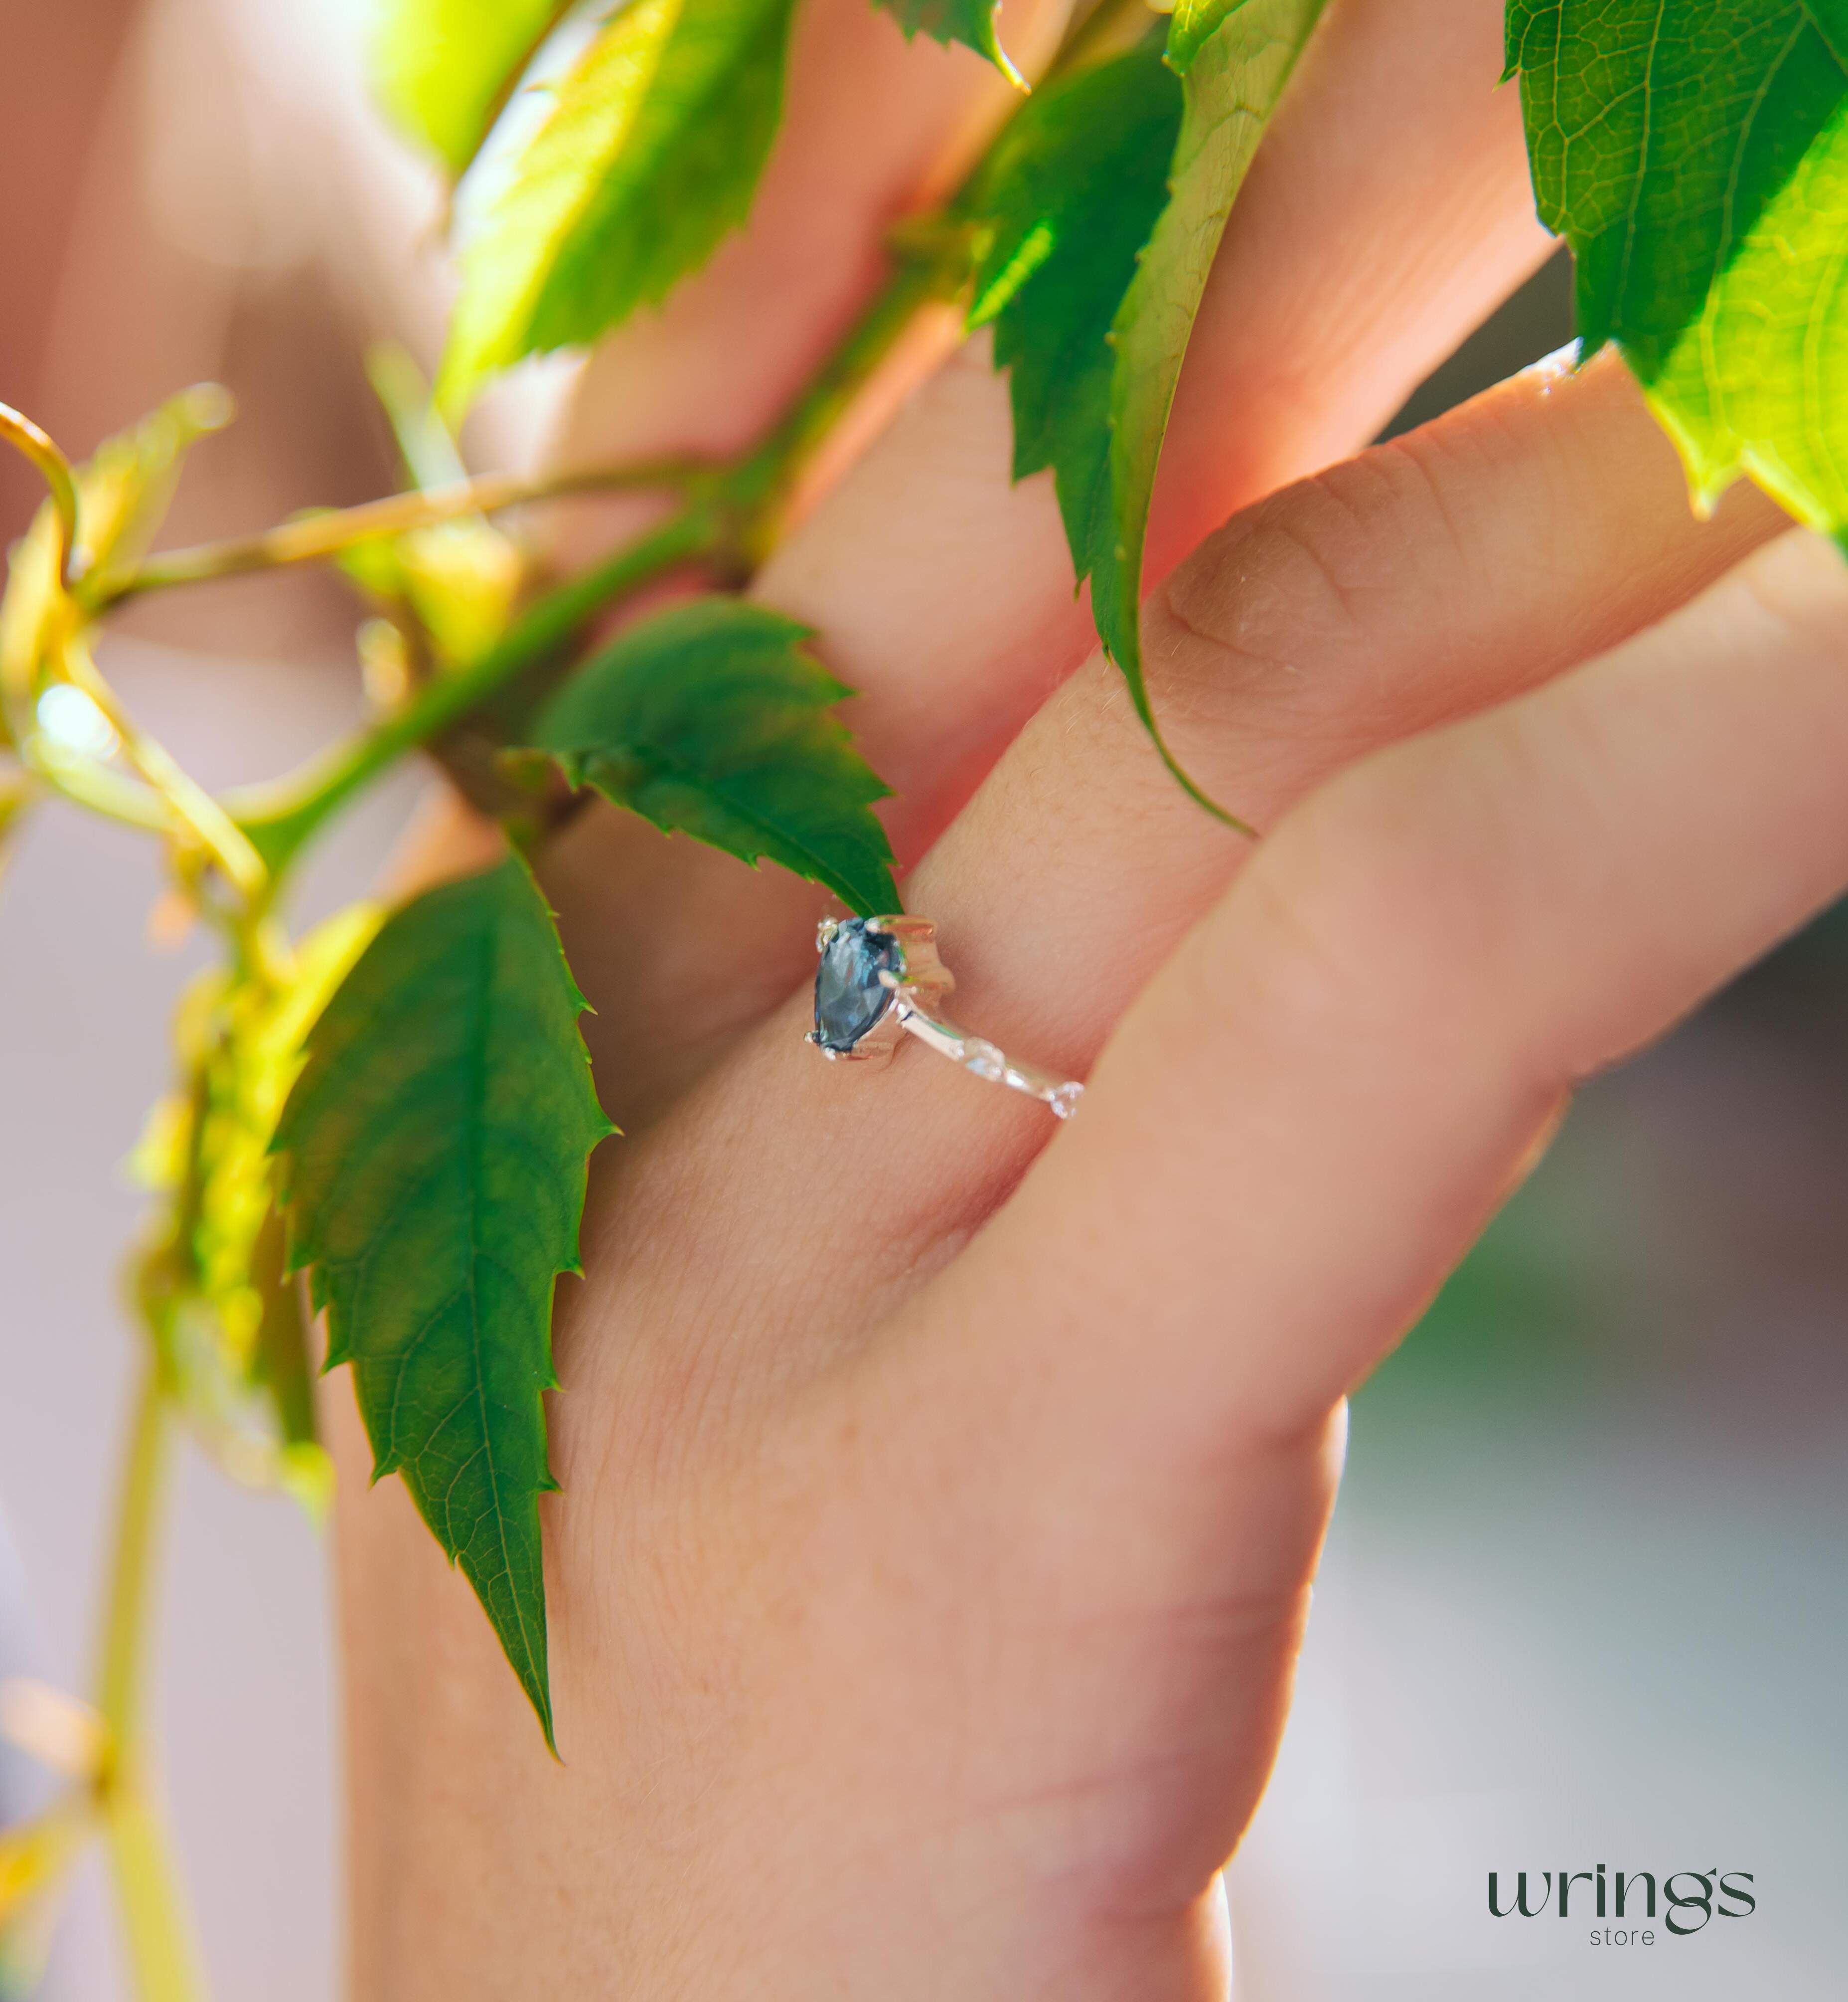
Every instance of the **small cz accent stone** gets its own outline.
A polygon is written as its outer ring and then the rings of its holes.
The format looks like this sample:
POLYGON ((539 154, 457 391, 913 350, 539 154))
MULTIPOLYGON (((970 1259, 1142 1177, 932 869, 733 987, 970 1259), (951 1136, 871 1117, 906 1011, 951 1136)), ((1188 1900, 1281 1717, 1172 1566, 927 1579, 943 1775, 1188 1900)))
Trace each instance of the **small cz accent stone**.
POLYGON ((962 1059, 964 1066, 976 1076, 991 1081, 1001 1082, 1006 1079, 1006 1060, 1002 1052, 993 1043, 971 1037, 964 1044, 962 1059))
POLYGON ((1084 1086, 1081 1083, 1072 1082, 1060 1085, 1048 1095, 1047 1101, 1054 1114, 1062 1120, 1069 1119, 1074 1113, 1083 1095, 1084 1086))
POLYGON ((881 982, 882 973, 902 979, 905 958, 900 941, 891 934, 870 929, 870 920, 857 918, 842 922, 824 943, 815 984, 814 1039, 821 1048, 840 1055, 849 1052, 877 1025, 892 1003, 894 990, 881 982))

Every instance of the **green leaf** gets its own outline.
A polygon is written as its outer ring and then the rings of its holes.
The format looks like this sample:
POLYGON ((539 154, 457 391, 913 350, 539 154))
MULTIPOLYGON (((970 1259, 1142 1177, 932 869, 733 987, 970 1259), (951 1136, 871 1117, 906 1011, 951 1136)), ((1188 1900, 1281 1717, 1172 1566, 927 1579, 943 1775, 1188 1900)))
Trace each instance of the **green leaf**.
POLYGON ((1193 796, 1229 821, 1182 773, 1163 741, 1148 699, 1140 653, 1138 614, 1147 522, 1160 451, 1192 327, 1225 226, 1259 142, 1320 12, 1324 0, 1180 0, 1170 25, 1167 59, 1182 78, 1184 106, 1168 202, 1118 316, 1113 333, 1117 352, 1111 395, 1111 472, 1113 521, 1108 547, 1094 549, 1091 600, 1100 636, 1127 679, 1136 708, 1170 769, 1193 796))
POLYGON ((455 176, 469 166, 510 92, 552 28, 570 9, 574 0, 386 0, 378 20, 371 54, 375 87, 388 113, 406 134, 424 142, 455 176))
POLYGON ((1181 118, 1182 85, 1163 58, 1159 27, 1135 51, 1041 88, 1016 115, 998 145, 970 204, 985 238, 975 275, 970 327, 994 323, 995 365, 1009 369, 1016 480, 1050 466, 1079 581, 1114 547, 1110 475, 1111 400, 1114 359, 1110 330, 1167 196, 1167 179, 1181 118))
POLYGON ((524 863, 511 858, 490 872, 429 891, 391 917, 322 1015, 277 1132, 293 1264, 312 1267, 314 1304, 327 1310, 330 1366, 350 1361, 378 1476, 400 1472, 427 1524, 472 1583, 552 1742, 538 1495, 549 1488, 542 1393, 556 1386, 549 1345, 555 1278, 575 1269, 588 1153, 612 1129, 598 1109, 575 1018, 584 1004, 570 980, 549 911, 524 863))
POLYGON ((895 912, 901 908, 891 874, 891 849, 871 804, 889 793, 828 710, 849 694, 804 648, 809 630, 765 607, 717 596, 671 608, 628 630, 570 681, 539 716, 534 745, 555 758, 572 785, 587 784, 668 831, 679 829, 748 862, 767 858, 828 889, 861 916, 895 912))
POLYGON ((517 165, 506 191, 462 255, 463 285, 438 383, 438 405, 453 416, 489 375, 525 356, 592 342, 640 305, 657 302, 746 218, 779 120, 792 0, 635 0, 610 22, 560 87, 553 113, 517 165))
POLYGON ((1742 472, 1755 478, 1795 514, 1836 531, 1848 522, 1848 302, 1842 285, 1848 211, 1848 4, 1834 0, 1512 0, 1508 15, 1508 69, 1518 71, 1541 218, 1567 236, 1575 254, 1578 321, 1585 355, 1616 343, 1683 455, 1697 498, 1707 504, 1742 472))
POLYGON ((894 16, 908 38, 922 31, 943 45, 958 41, 991 61, 1016 87, 1026 88, 1024 80, 999 44, 995 23, 999 0, 875 0, 875 3, 894 16))

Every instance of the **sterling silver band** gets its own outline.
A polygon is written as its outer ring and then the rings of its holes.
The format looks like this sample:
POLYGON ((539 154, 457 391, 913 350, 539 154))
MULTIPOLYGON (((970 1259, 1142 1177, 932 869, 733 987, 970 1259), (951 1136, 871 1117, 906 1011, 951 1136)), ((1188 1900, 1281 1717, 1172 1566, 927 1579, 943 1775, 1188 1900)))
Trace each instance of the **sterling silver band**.
POLYGON ((825 919, 818 928, 817 947, 825 962, 817 981, 816 1026, 806 1038, 831 1060, 889 1059, 907 1034, 975 1075, 1045 1103, 1060 1119, 1070 1118, 1083 1093, 1083 1084, 1009 1057, 995 1045, 959 1026, 941 1013, 940 1003, 955 986, 954 977, 937 955, 935 924, 922 917, 894 916, 858 919, 825 919))

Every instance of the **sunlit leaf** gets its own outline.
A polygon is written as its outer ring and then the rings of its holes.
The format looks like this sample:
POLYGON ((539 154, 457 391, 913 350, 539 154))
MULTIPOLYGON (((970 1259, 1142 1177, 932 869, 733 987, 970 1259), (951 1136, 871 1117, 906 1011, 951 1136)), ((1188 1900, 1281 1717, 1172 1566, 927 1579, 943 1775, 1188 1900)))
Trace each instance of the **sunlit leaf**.
POLYGON ((1115 533, 1110 486, 1111 395, 1114 361, 1110 330, 1163 206, 1181 114, 1181 84, 1164 60, 1159 28, 1135 51, 1041 89, 1009 124, 969 204, 985 234, 969 317, 971 326, 994 324, 995 364, 1009 370, 1016 480, 1050 466, 1079 580, 1111 556, 1115 533))
POLYGON ((909 37, 921 31, 941 44, 960 42, 991 61, 1012 82, 1020 85, 1023 80, 999 43, 996 25, 999 0, 876 0, 876 3, 894 16, 909 37))
POLYGON ((587 784, 668 830, 680 829, 751 863, 763 856, 828 889, 863 916, 898 910, 890 845, 871 805, 889 792, 859 755, 831 707, 852 692, 826 673, 807 649, 807 629, 761 605, 721 596, 672 608, 632 627, 570 680, 540 715, 534 745, 553 755, 573 785, 587 784))
POLYGON ((314 1304, 326 1310, 330 1367, 350 1362, 378 1476, 400 1472, 426 1522, 473 1585, 550 1741, 552 1728, 538 1496, 549 1487, 542 1393, 555 1386, 549 1335, 556 1276, 575 1269, 588 1152, 612 1129, 598 1110, 576 1019, 584 1004, 570 979, 549 913, 525 864, 511 858, 490 872, 428 891, 390 918, 321 1017, 277 1134, 294 1261, 312 1268, 314 1304))
POLYGON ((4 874, 19 829, 35 801, 40 789, 36 781, 28 775, 16 772, 0 773, 0 876, 4 874))
POLYGON ((1114 522, 1108 552, 1097 549, 1092 572, 1092 602, 1100 638, 1125 676, 1139 715, 1161 745, 1144 682, 1138 619, 1148 518, 1163 438, 1192 328, 1223 231, 1260 139, 1320 12, 1324 0, 1180 0, 1170 25, 1167 58, 1182 78, 1184 107, 1168 202, 1117 318, 1111 410, 1111 469, 1114 522))
POLYGON ((42 507, 28 532, 8 552, 8 581, 0 609, 0 743, 22 742, 34 760, 55 759, 71 748, 53 741, 33 744, 33 710, 45 682, 61 677, 71 649, 79 644, 89 604, 107 595, 138 567, 166 515, 187 452, 198 439, 229 422, 232 407, 228 394, 214 385, 199 385, 170 399, 138 424, 108 440, 74 474, 78 516, 77 541, 71 555, 71 588, 60 570, 60 529, 50 503, 42 507))
POLYGON ((1848 520, 1848 305, 1842 281, 1848 211, 1848 9, 1837 0, 1512 0, 1507 22, 1509 69, 1518 70, 1541 218, 1566 235, 1575 253, 1578 322, 1586 355, 1608 340, 1618 345, 1683 454, 1696 495, 1705 504, 1745 472, 1804 519, 1839 531, 1848 520))
POLYGON ((299 1289, 284 1273, 270 1146, 284 1103, 305 1061, 307 1034, 330 996, 376 930, 382 913, 367 904, 344 912, 302 942, 287 978, 221 971, 203 975, 185 997, 175 1029, 183 1086, 155 1107, 131 1163, 137 1179, 163 1198, 138 1265, 137 1296, 163 1360, 169 1390, 225 1470, 252 1484, 281 1484, 313 1505, 325 1499, 330 1474, 316 1437, 299 1289))
POLYGON ((475 157, 494 117, 550 28, 569 11, 574 0, 384 0, 372 47, 375 86, 387 110, 407 134, 421 141, 455 176, 475 157))
POLYGON ((462 408, 485 377, 525 355, 591 343, 639 306, 657 302, 746 218, 778 124, 793 0, 636 0, 615 16, 560 85, 551 115, 514 169, 510 184, 462 254, 463 285, 439 380, 439 403, 452 413, 462 408))
POLYGON ((4 598, 0 600, 0 692, 4 693, 4 724, 0 740, 12 746, 19 738, 30 738, 33 727, 33 710, 47 661, 55 658, 79 617, 59 575, 58 527, 49 504, 41 508, 29 530, 7 553, 7 581, 4 598))
POLYGON ((55 1812, 19 1827, 0 1830, 0 1931, 9 1925, 31 1900, 48 1888, 68 1858, 76 1833, 68 1814, 55 1812))
POLYGON ((225 391, 208 383, 195 386, 171 399, 136 426, 105 441, 87 463, 77 469, 79 533, 71 567, 86 598, 103 596, 140 563, 164 518, 190 446, 229 423, 233 411, 225 391))
POLYGON ((407 618, 427 641, 431 666, 440 668, 465 665, 476 659, 504 634, 516 609, 525 570, 518 543, 482 516, 465 516, 383 539, 351 546, 340 555, 340 567, 372 603, 407 618))
MULTIPOLYGON (((520 542, 483 514, 462 516, 396 535, 348 546, 336 559, 348 577, 417 650, 406 666, 414 671, 459 667, 477 659, 504 634, 515 611, 525 579, 525 560, 520 542)), ((430 385, 411 355, 393 344, 381 343, 367 357, 368 375, 393 429, 410 485, 418 489, 459 486, 469 476, 455 438, 431 403, 430 385)))
POLYGON ((40 1993, 54 1925, 68 1878, 92 1828, 92 1808, 83 1794, 75 1791, 30 1822, 0 1831, 0 1997, 19 1999, 40 1993))

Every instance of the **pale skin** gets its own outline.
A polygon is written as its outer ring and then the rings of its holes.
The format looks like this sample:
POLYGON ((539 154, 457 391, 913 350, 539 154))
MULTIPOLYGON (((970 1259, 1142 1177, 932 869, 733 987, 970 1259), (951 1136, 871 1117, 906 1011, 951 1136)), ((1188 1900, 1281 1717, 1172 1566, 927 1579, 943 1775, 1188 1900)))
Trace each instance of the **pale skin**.
MULTIPOLYGON (((1576 1081, 1649 1041, 1848 884, 1848 568, 1749 490, 1696 521, 1674 459, 1618 362, 1532 371, 1407 440, 1335 466, 1540 251, 1491 0, 1338 0, 1233 224, 1177 417, 1144 619, 1154 698, 1188 767, 1265 832, 1255 846, 1213 825, 1160 770, 1108 665, 1090 659, 1046 482, 1009 489, 1005 395, 978 351, 947 363, 772 558, 755 589, 818 626, 867 755, 889 778, 908 907, 936 919, 961 1020, 1090 1086, 1069 1126, 914 1048, 888 1068, 824 1064, 804 1043, 817 893, 597 810, 549 858, 606 1106, 626 1132, 595 1157, 582 1279, 560 1285, 547 1574, 560 1764, 553 1761, 465 1584, 447 1568, 395 1481, 371 1489, 345 1385, 331 1384, 343 1461, 340 1543, 352 1759, 354 1984, 364 1997, 1206 2000, 1230 1981, 1219 1873, 1255 1809, 1277 1746, 1342 1452, 1346 1397, 1387 1352, 1545 1142, 1576 1081)), ((874 224, 963 132, 982 74, 831 1, 804 27, 793 96, 800 130, 744 244, 591 370, 574 448, 588 453, 724 445, 758 425, 851 300, 874 224), (830 242, 798 237, 801 183, 839 180, 830 242), (760 304, 780 256, 810 288, 760 304)), ((486 838, 452 816, 424 844, 416 874, 467 867, 486 838)))

